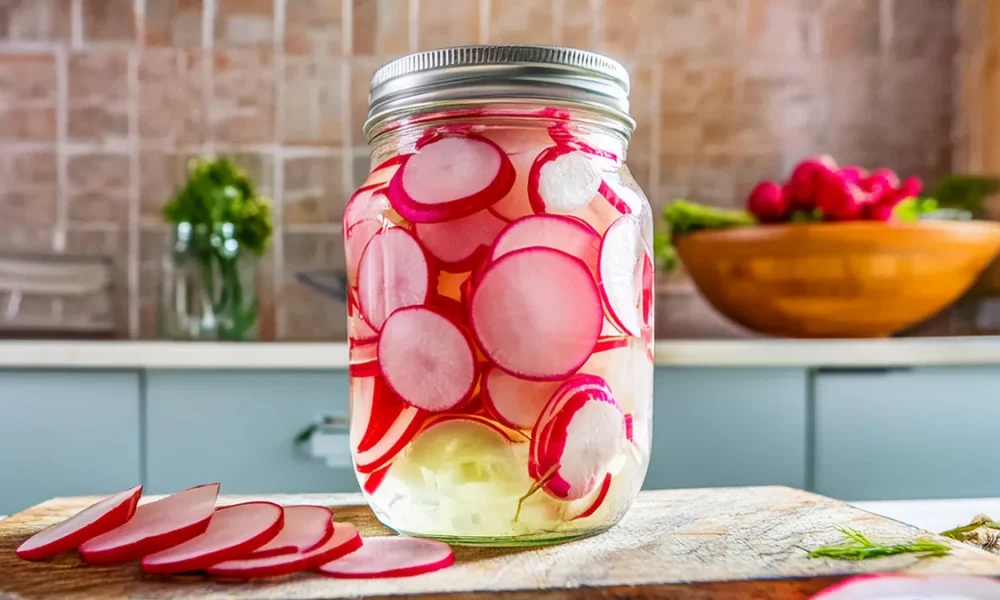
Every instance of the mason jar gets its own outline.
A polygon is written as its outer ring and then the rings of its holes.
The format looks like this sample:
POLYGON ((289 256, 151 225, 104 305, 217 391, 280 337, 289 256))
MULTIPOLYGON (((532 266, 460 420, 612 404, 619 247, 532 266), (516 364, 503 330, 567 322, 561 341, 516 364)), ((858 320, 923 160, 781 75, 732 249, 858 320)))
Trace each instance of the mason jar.
POLYGON ((548 543, 597 534, 615 524, 634 501, 647 469, 651 444, 653 307, 652 220, 650 206, 626 166, 627 145, 635 124, 628 114, 629 77, 623 66, 604 56, 574 49, 534 46, 469 46, 418 53, 389 62, 373 75, 365 130, 372 157, 370 175, 347 203, 344 220, 348 285, 351 419, 350 440, 356 473, 372 510, 385 525, 402 534, 472 545, 522 545, 548 543))

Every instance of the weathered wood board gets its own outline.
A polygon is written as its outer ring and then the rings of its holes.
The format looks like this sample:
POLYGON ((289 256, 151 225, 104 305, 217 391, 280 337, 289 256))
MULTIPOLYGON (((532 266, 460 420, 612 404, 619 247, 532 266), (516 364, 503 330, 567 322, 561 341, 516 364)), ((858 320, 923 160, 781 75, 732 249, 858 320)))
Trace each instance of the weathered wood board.
MULTIPOLYGON (((840 540, 836 526, 854 527, 878 541, 910 540, 922 531, 818 495, 782 487, 645 491, 620 525, 600 536, 556 546, 524 549, 456 548, 457 564, 453 568, 413 578, 374 580, 335 580, 309 574, 252 583, 224 582, 196 575, 170 578, 143 576, 136 564, 112 567, 85 566, 73 553, 50 562, 34 563, 17 560, 13 549, 33 532, 65 518, 93 502, 93 498, 54 499, 0 522, 0 598, 96 598, 203 599, 393 597, 515 599, 589 598, 766 599, 805 598, 848 574, 876 571, 904 571, 914 573, 964 573, 1000 576, 1000 557, 947 539, 955 547, 951 556, 929 559, 901 556, 857 563, 807 558, 807 550, 840 540)), ((337 520, 354 522, 365 536, 389 535, 356 495, 262 496, 284 504, 321 503, 334 507, 337 520)), ((223 496, 222 504, 244 501, 250 497, 223 496)))

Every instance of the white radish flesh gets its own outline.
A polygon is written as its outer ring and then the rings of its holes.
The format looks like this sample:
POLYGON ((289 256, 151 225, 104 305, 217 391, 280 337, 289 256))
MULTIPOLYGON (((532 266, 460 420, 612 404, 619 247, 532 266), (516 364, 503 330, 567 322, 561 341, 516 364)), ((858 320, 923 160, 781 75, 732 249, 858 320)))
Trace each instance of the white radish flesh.
POLYGON ((626 333, 639 337, 642 329, 640 299, 642 292, 642 272, 645 249, 641 236, 639 220, 631 215, 622 215, 606 232, 601 246, 599 262, 600 290, 610 317, 626 333))
POLYGON ((243 556, 274 538, 281 530, 283 523, 283 508, 271 502, 248 502, 217 509, 212 517, 206 530, 198 536, 180 544, 142 557, 141 566, 146 573, 163 574, 181 573, 202 570, 214 564, 243 556))
POLYGON ((604 324, 599 294, 588 267, 579 259, 551 248, 526 248, 504 255, 485 269, 482 278, 472 295, 470 306, 471 324, 483 351, 497 366, 518 377, 534 380, 559 380, 576 371, 592 353, 604 324))
POLYGON ((394 227, 374 236, 366 247, 361 258, 358 276, 358 298, 362 315, 373 329, 381 330, 383 324, 390 314, 399 308, 423 304, 426 300, 431 289, 431 272, 427 258, 417 240, 405 229, 394 227))
MULTIPOLYGON (((307 551, 260 557, 252 556, 218 563, 205 569, 209 574, 222 578, 245 579, 282 576, 310 570, 320 565, 355 551, 362 546, 362 540, 353 524, 336 522, 333 526, 333 534, 322 544, 307 551)), ((301 539, 314 537, 313 531, 301 539)))
POLYGON ((601 176, 585 155, 566 146, 558 146, 545 149, 535 160, 528 177, 528 191, 531 204, 536 213, 572 214, 582 210, 590 204, 597 194, 602 182, 601 176))
POLYGON ((281 529, 276 536, 265 544, 253 550, 246 558, 260 558, 292 553, 302 553, 307 552, 323 544, 333 535, 334 529, 331 510, 323 506, 302 505, 284 506, 284 519, 281 529))
POLYGON ((424 307, 410 307, 397 310, 386 320, 378 345, 378 359, 381 370, 387 382, 400 397, 413 407, 432 412, 440 412, 454 408, 471 398, 478 375, 472 342, 458 325, 443 314, 424 307))
POLYGON ((488 210, 483 210, 466 217, 443 223, 417 223, 414 227, 415 235, 423 244, 428 253, 440 262, 442 266, 456 272, 469 271, 489 248, 506 223, 488 210))
POLYGON ((531 247, 546 247, 556 249, 581 259, 596 277, 601 243, 601 237, 590 225, 572 216, 540 214, 523 217, 509 224, 497 237, 491 252, 491 259, 495 260, 516 250, 531 247))
POLYGON ((95 564, 106 564, 127 562, 184 542, 204 532, 214 512, 220 484, 214 483, 188 489, 153 502, 139 506, 132 518, 124 524, 84 543, 78 548, 84 562, 95 564))
POLYGON ((428 223, 448 221, 471 215, 494 204, 508 193, 514 184, 515 172, 508 158, 496 144, 479 135, 453 135, 435 138, 407 158, 389 184, 389 199, 394 209, 403 217, 415 223, 428 223))
POLYGON ((576 520, 583 519, 591 516, 599 509, 607 497, 612 483, 612 474, 606 473, 601 485, 595 493, 588 506, 581 512, 569 520, 576 520))
POLYGON ((491 411, 504 425, 517 429, 527 430, 532 428, 536 422, 542 409, 553 393, 561 386, 561 382, 530 381, 518 378, 498 368, 489 367, 483 378, 487 401, 491 411))
POLYGON ((37 533, 20 545, 16 551, 17 556, 24 560, 43 560, 73 549, 90 539, 122 525, 134 515, 142 489, 140 485, 108 497, 92 505, 71 517, 37 533))
POLYGON ((453 565, 455 555, 447 544, 431 540, 402 537, 377 537, 367 539, 360 549, 346 556, 319 566, 318 571, 322 574, 337 578, 383 578, 412 576, 432 572, 453 565))

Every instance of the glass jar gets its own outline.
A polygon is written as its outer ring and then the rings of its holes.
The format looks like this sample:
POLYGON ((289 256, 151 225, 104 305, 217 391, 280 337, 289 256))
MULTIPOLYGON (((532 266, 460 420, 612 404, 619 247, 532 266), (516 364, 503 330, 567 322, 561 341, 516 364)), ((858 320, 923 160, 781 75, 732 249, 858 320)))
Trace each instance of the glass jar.
POLYGON ((653 305, 652 217, 649 205, 624 163, 633 123, 628 114, 628 75, 622 66, 598 54, 568 49, 522 46, 479 46, 423 52, 384 65, 373 77, 366 130, 372 154, 371 173, 347 204, 344 220, 349 300, 351 443, 356 473, 372 510, 385 525, 403 534, 473 545, 522 545, 548 543, 595 534, 615 525, 635 499, 647 469, 651 444, 653 305))

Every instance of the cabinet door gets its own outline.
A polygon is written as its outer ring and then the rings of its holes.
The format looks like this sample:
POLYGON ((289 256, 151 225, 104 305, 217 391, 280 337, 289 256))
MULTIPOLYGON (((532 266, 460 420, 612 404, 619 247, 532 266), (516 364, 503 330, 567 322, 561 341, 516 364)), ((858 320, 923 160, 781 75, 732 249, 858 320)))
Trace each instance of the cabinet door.
POLYGON ((139 377, 136 372, 14 371, 0 373, 0 514, 11 514, 52 497, 112 493, 140 484, 139 377))
MULTIPOLYGON (((148 479, 150 492, 164 493, 205 482, 220 481, 224 493, 328 492, 355 491, 359 488, 348 459, 335 468, 308 453, 306 448, 296 442, 297 435, 311 424, 327 415, 346 419, 348 412, 347 372, 242 371, 238 372, 200 371, 157 371, 148 373, 146 424, 148 447, 148 479)), ((343 456, 348 456, 345 436, 343 456)))
POLYGON ((734 368, 657 368, 655 382, 653 448, 651 462, 645 485, 647 489, 781 484, 802 488, 806 480, 806 421, 807 372, 800 369, 734 368))
POLYGON ((996 452, 997 425, 1000 421, 1000 368, 919 368, 913 371, 819 372, 816 383, 815 487, 819 493, 847 500, 868 500, 1000 496, 1000 453, 996 452))

